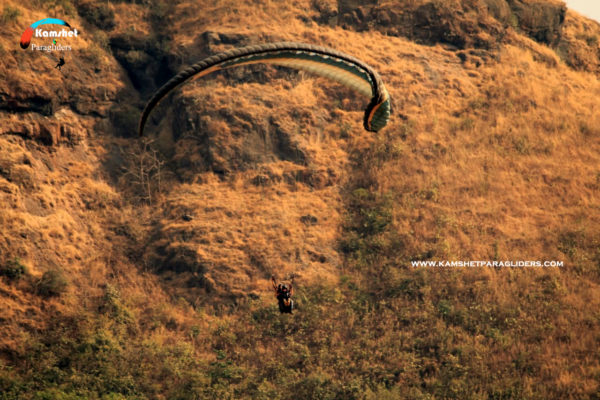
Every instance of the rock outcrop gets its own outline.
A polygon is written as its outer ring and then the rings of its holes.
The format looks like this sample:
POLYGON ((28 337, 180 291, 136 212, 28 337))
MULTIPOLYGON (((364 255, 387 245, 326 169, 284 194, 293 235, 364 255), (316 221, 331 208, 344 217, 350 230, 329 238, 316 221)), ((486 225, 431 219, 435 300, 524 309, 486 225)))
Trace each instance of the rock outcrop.
POLYGON ((319 13, 317 22, 331 22, 334 15, 338 24, 344 28, 365 31, 374 29, 388 35, 406 37, 425 44, 446 43, 461 49, 472 47, 490 49, 495 48, 503 39, 507 29, 511 28, 520 30, 536 41, 555 47, 560 41, 566 10, 564 3, 535 0, 478 0, 460 1, 456 0, 434 1, 406 1, 382 2, 374 1, 360 2, 353 0, 338 0, 337 13, 331 11, 331 7, 325 7, 323 2, 314 2, 313 6, 319 13))

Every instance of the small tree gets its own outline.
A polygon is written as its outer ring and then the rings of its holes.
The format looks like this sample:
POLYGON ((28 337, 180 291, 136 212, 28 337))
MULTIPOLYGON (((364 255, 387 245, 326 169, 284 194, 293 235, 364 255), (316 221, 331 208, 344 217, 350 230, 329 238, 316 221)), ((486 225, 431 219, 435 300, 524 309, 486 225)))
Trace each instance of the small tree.
POLYGON ((132 149, 124 153, 126 161, 123 167, 123 173, 122 177, 127 185, 143 200, 152 203, 155 199, 155 193, 162 193, 162 183, 164 171, 164 161, 161 159, 159 151, 152 146, 153 140, 142 138, 132 149))

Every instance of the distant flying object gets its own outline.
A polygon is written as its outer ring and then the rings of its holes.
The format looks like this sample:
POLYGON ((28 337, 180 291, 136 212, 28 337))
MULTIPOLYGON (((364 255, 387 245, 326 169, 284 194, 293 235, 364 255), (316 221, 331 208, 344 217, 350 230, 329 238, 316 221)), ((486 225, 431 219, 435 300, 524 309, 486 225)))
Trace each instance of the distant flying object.
POLYGON ((61 68, 65 63, 64 57, 60 57, 60 59, 56 66, 54 67, 57 68, 60 70, 61 70, 61 68))
POLYGON ((365 63, 354 57, 329 48, 313 45, 289 42, 276 43, 250 46, 231 50, 208 57, 182 71, 157 90, 145 106, 139 122, 139 136, 143 135, 144 127, 147 120, 154 107, 170 92, 189 79, 202 77, 212 72, 238 66, 260 63, 267 63, 304 70, 335 80, 349 87, 371 99, 365 111, 363 125, 366 130, 376 132, 383 128, 387 123, 391 113, 391 98, 378 73, 365 63))

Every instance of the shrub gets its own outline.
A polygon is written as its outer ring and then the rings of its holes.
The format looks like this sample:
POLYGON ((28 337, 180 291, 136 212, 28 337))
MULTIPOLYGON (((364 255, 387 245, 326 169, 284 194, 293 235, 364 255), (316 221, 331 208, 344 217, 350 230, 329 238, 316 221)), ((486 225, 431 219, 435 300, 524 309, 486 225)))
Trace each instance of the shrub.
POLYGON ((558 250, 570 257, 572 260, 577 253, 578 246, 582 242, 583 234, 582 232, 574 231, 567 231, 559 233, 558 242, 558 250))
POLYGON ((12 281, 20 279, 28 273, 27 268, 22 264, 18 258, 14 258, 3 265, 0 265, 0 275, 5 277, 12 281))
POLYGON ((120 324, 130 324, 133 320, 132 313, 123 305, 120 294, 117 288, 107 283, 105 290, 99 309, 99 311, 110 316, 112 320, 120 324))
POLYGON ((389 196, 382 196, 363 188, 357 188, 352 193, 351 202, 350 206, 356 211, 353 229, 361 236, 375 235, 384 232, 392 220, 391 207, 391 200, 389 196))
POLYGON ((348 399, 352 398, 356 398, 353 394, 346 391, 328 375, 315 373, 302 379, 293 386, 293 391, 297 398, 330 399, 335 399, 344 398, 348 399))
POLYGON ((39 281, 37 285, 37 293, 42 296, 47 297, 59 296, 67 290, 68 283, 62 271, 56 270, 50 270, 45 272, 39 281))

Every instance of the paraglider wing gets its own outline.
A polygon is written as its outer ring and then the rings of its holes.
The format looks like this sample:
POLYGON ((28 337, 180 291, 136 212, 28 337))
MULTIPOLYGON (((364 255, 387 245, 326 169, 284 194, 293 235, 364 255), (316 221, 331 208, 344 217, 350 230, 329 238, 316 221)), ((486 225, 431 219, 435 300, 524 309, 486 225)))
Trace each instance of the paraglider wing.
POLYGON ((187 68, 171 79, 158 90, 147 103, 141 115, 139 126, 139 136, 143 135, 144 126, 150 114, 156 105, 171 91, 189 79, 202 77, 212 72, 238 66, 260 63, 267 63, 299 69, 314 73, 337 81, 352 88, 371 99, 365 111, 363 124, 367 131, 378 131, 386 125, 391 113, 391 99, 378 73, 365 63, 356 58, 331 49, 320 46, 288 42, 261 45, 249 46, 220 53, 207 58, 187 68))

